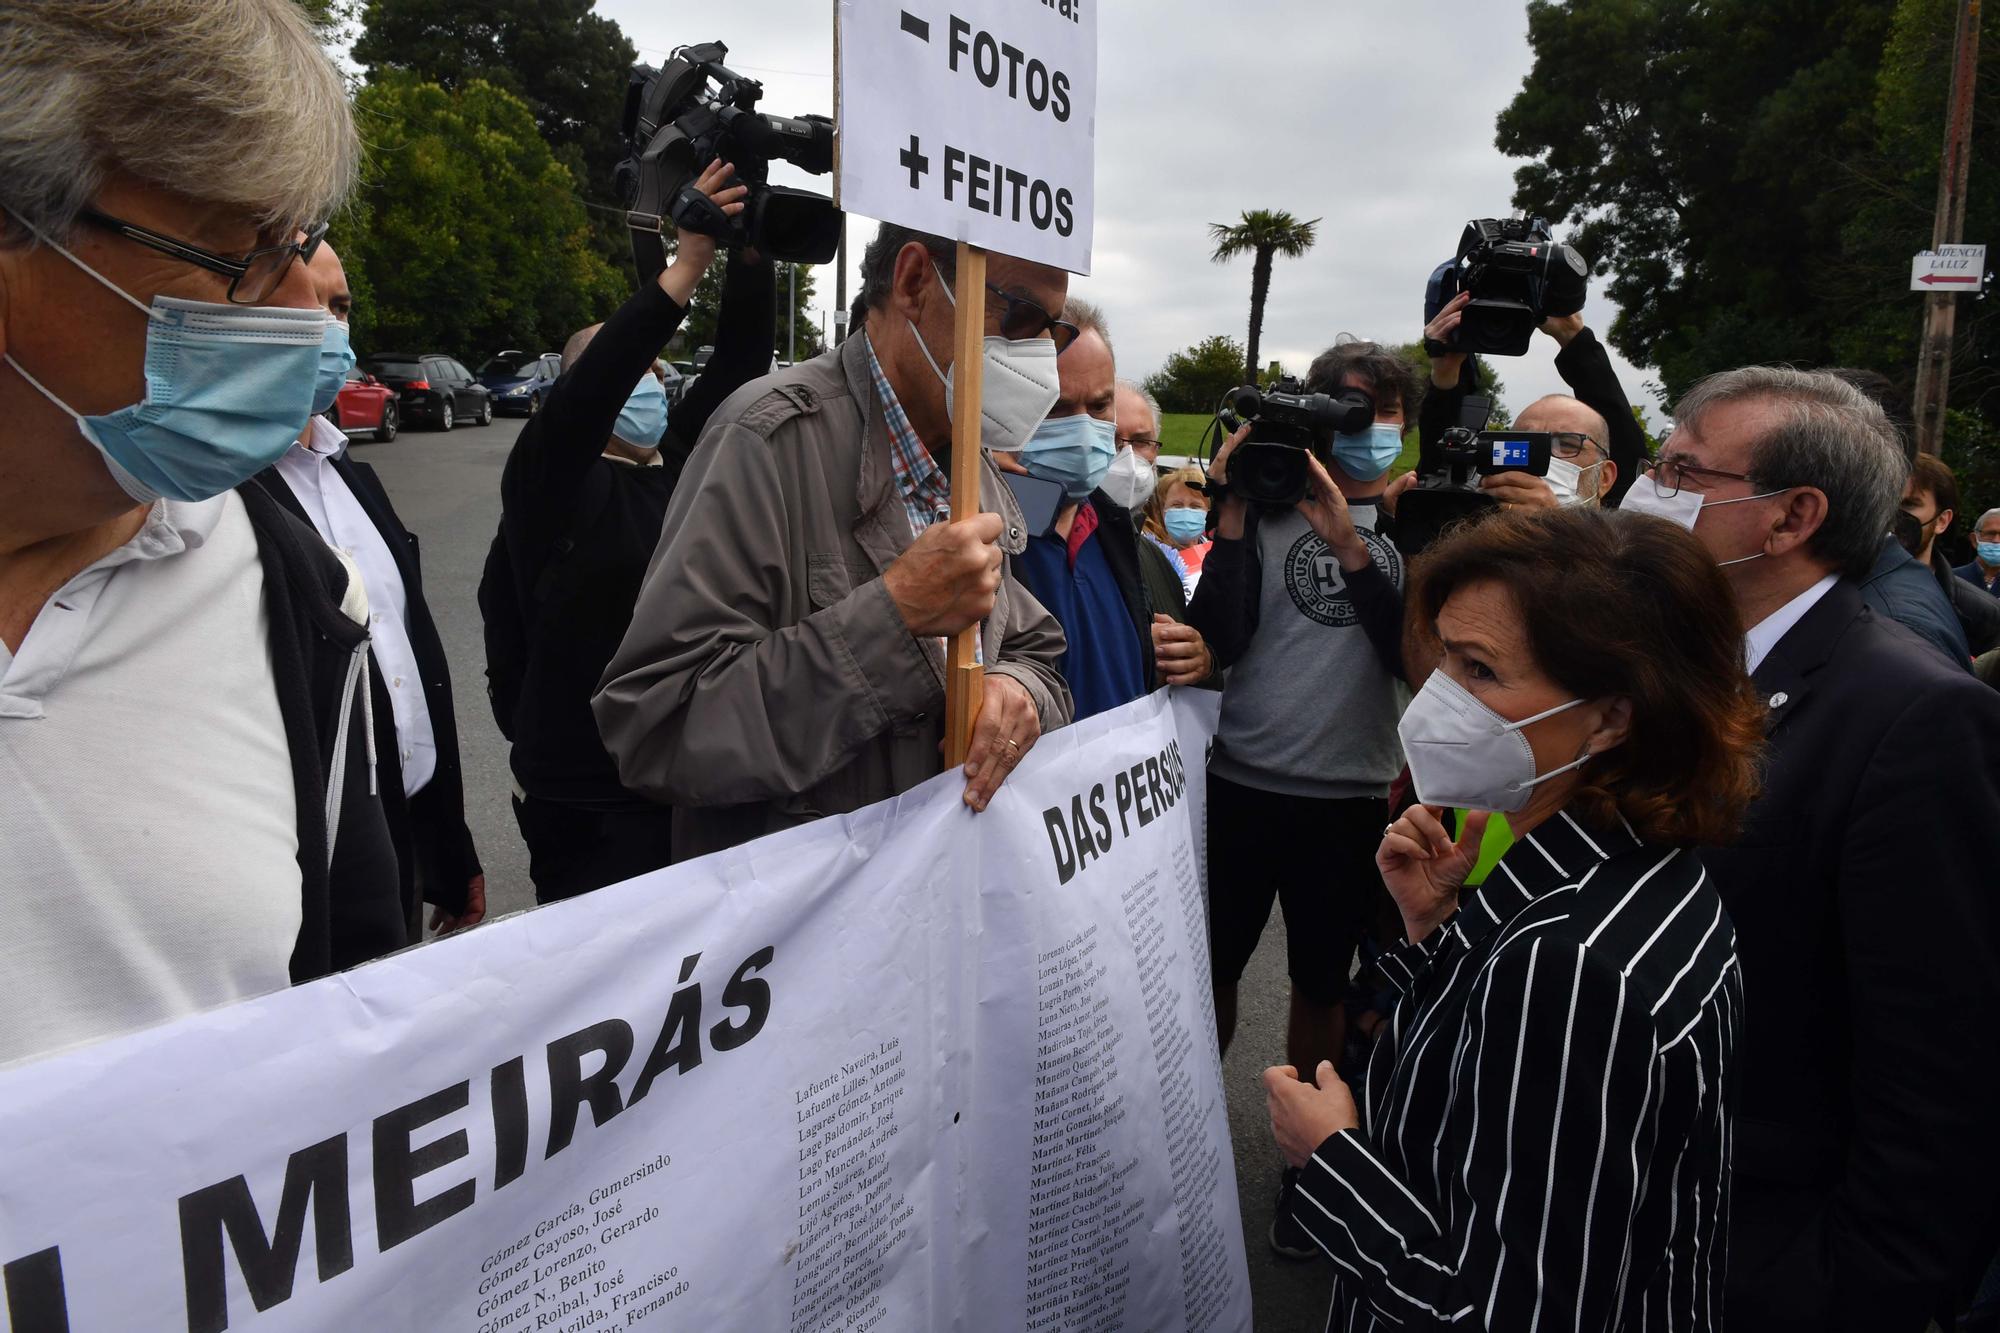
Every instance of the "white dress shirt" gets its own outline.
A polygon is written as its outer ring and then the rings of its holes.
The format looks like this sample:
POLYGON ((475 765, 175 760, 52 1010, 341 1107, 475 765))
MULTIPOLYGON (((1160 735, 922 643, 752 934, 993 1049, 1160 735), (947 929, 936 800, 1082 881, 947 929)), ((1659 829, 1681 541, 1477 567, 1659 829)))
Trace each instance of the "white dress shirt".
POLYGON ((373 657, 390 695, 405 796, 415 796, 434 776, 437 760, 434 732, 407 623, 407 594, 386 540, 330 462, 346 443, 343 433, 322 417, 314 416, 310 430, 310 446, 295 443, 277 463, 278 470, 322 539, 354 562, 368 595, 373 657))
POLYGON ((1746 636, 1749 672, 1754 673, 1772 649, 1824 596, 1838 580, 1838 575, 1830 573, 1750 629, 1746 636))
POLYGON ((263 566, 241 497, 227 493, 200 503, 156 501, 137 536, 69 580, 43 606, 14 654, 0 643, 0 1065, 285 988, 302 915, 293 771, 271 663, 263 566))

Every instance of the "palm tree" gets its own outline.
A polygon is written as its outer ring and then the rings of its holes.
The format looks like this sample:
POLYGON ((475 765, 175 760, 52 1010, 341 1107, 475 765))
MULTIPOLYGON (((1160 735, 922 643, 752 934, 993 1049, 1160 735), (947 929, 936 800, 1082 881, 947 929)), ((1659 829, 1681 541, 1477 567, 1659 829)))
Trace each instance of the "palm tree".
POLYGON ((1260 382, 1259 345, 1275 255, 1300 258, 1315 245, 1320 218, 1303 223, 1287 212, 1254 210, 1243 213, 1239 224, 1210 224, 1210 234, 1215 246, 1211 261, 1221 264, 1243 253, 1254 253, 1250 314, 1247 347, 1247 384, 1260 382))

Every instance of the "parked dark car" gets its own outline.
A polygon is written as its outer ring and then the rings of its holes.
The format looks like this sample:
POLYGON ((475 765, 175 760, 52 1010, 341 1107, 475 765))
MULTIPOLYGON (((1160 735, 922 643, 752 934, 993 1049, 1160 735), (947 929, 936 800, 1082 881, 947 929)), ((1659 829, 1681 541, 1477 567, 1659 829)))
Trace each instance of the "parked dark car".
POLYGON ((478 370, 477 379, 492 392, 495 410, 504 415, 534 416, 539 411, 548 392, 561 372, 561 357, 555 353, 532 354, 514 349, 497 353, 478 370))
POLYGON ((383 352, 367 358, 366 369, 397 394, 401 418, 406 421, 422 421, 448 431, 459 421, 470 421, 483 426, 491 423, 494 411, 492 393, 455 359, 439 353, 418 354, 383 352))
POLYGON ((329 421, 351 438, 366 435, 378 442, 390 442, 396 438, 400 420, 397 393, 360 366, 350 369, 334 405, 324 414, 329 421))

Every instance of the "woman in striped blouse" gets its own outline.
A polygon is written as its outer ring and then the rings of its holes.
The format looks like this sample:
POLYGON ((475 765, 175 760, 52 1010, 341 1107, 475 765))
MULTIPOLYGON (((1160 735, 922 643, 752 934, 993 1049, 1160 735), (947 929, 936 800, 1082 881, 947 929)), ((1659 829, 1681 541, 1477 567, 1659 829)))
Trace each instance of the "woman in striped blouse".
POLYGON ((1410 604, 1413 642, 1439 663, 1402 722, 1403 739, 1420 803, 1387 829, 1377 860, 1408 933, 1385 967, 1403 995, 1373 1054, 1359 1105, 1328 1064, 1306 1083, 1288 1066, 1265 1074, 1275 1135, 1301 1177, 1289 1206, 1336 1265, 1330 1329, 1715 1330, 1726 1256, 1732 1056, 1743 1014, 1732 927, 1692 848, 1732 837, 1754 792, 1762 710, 1743 669, 1742 632, 1721 574, 1701 545, 1677 526, 1647 516, 1574 508, 1499 516, 1446 538, 1418 566, 1410 604), (1506 812, 1519 840, 1475 894, 1458 899, 1487 819, 1475 812, 1455 842, 1443 824, 1451 807, 1506 812))

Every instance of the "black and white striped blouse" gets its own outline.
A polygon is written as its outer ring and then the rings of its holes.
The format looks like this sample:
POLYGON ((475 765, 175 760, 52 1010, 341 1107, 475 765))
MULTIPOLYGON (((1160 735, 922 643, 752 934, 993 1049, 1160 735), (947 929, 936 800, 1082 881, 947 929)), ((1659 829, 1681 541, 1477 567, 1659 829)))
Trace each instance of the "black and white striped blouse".
POLYGON ((1727 1092, 1743 1008, 1732 926, 1695 853, 1643 845, 1627 827, 1590 831, 1565 812, 1518 842, 1452 920, 1417 945, 1401 945, 1384 967, 1403 993, 1357 1094, 1364 1128, 1332 1136, 1306 1165, 1292 1211, 1337 1265, 1329 1330, 1419 1329, 1704 1331, 1717 1329, 1725 1274, 1730 1130, 1727 1092))

